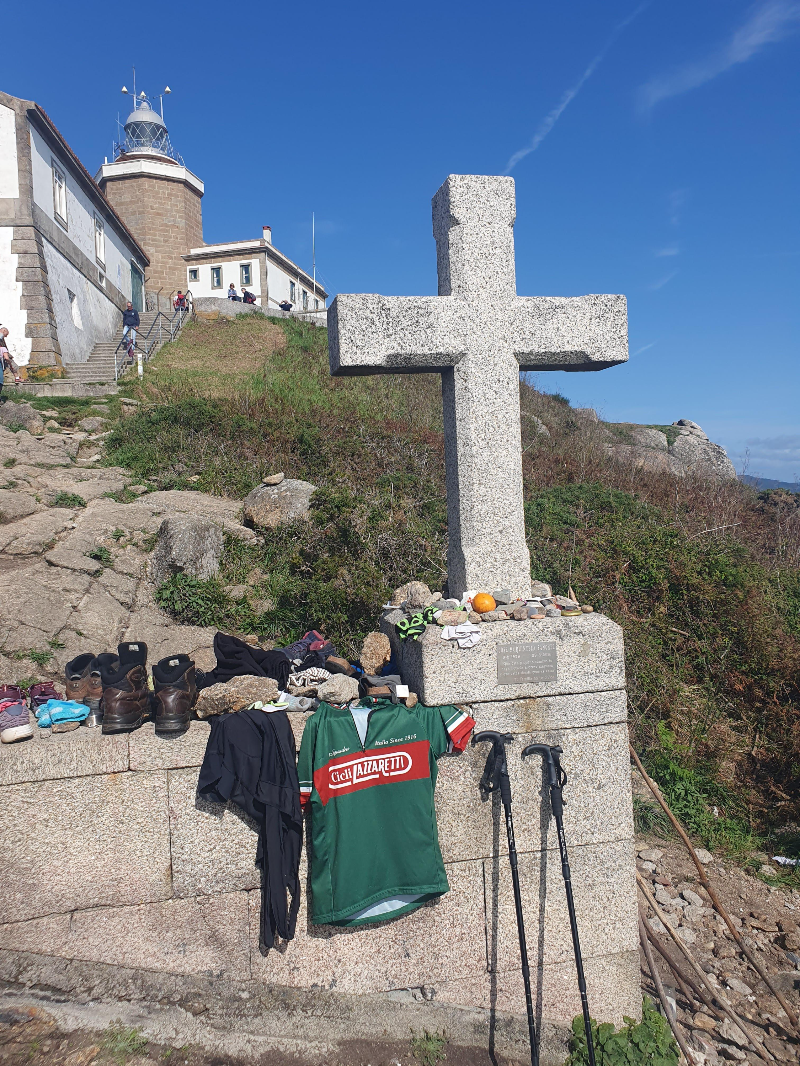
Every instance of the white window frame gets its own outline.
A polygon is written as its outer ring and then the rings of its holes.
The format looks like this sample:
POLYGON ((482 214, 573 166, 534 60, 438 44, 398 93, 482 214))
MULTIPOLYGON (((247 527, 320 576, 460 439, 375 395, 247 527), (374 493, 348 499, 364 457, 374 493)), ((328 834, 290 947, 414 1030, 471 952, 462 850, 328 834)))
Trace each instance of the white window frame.
POLYGON ((105 233, 103 220, 96 214, 94 216, 94 230, 96 263, 104 269, 106 261, 105 256, 106 251, 105 244, 105 233))
POLYGON ((248 287, 252 286, 252 263, 245 263, 240 265, 240 287, 248 287), (247 278, 245 278, 245 273, 247 274, 247 278))
POLYGON ((315 310, 319 310, 319 299, 315 298, 314 302, 315 306, 314 308, 315 310))
POLYGON ((188 281, 189 283, 193 282, 197 283, 199 280, 199 268, 188 268, 188 281))
POLYGON ((296 286, 294 281, 290 281, 289 284, 290 293, 289 298, 292 303, 296 302, 296 286))
POLYGON ((308 309, 308 292, 304 289, 302 289, 302 309, 306 312, 308 309))
POLYGON ((65 172, 57 162, 53 159, 51 161, 53 178, 53 193, 54 215, 57 221, 66 229, 68 229, 68 216, 67 195, 66 176, 65 172))
POLYGON ((223 277, 223 270, 221 264, 220 266, 211 266, 211 289, 222 289, 224 284, 223 277), (215 271, 219 271, 219 283, 215 285, 214 279, 215 275, 215 271))

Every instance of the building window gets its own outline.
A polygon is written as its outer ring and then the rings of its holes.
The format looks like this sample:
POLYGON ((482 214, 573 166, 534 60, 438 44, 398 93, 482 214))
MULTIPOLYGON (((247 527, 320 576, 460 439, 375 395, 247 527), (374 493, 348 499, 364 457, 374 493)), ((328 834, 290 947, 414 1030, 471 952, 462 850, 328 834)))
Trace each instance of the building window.
POLYGON ((101 287, 105 287, 106 278, 102 271, 98 271, 98 282, 101 287))
POLYGON ((295 283, 290 281, 289 285, 290 291, 290 301, 294 303, 296 299, 296 288, 295 283))
POLYGON ((211 288, 222 288, 223 283, 222 278, 222 267, 211 267, 211 288))
POLYGON ((308 310, 308 293, 304 288, 302 291, 302 306, 303 310, 308 310))
POLYGON ((53 178, 54 212, 56 218, 66 229, 68 224, 67 213, 66 180, 65 176, 62 170, 53 161, 52 166, 53 178))
POLYGON ((81 316, 79 306, 77 302, 76 295, 67 288, 67 293, 69 301, 72 320, 77 329, 83 329, 81 316))
POLYGON ((314 308, 315 310, 319 310, 319 300, 315 298, 314 303, 314 308))
POLYGON ((190 268, 188 271, 188 278, 189 282, 198 282, 199 278, 199 268, 190 268))
POLYGON ((251 264, 240 264, 240 282, 241 286, 250 286, 252 283, 252 273, 251 264))
POLYGON ((95 215, 94 222, 95 247, 96 259, 99 265, 105 267, 105 243, 104 224, 102 220, 95 215))

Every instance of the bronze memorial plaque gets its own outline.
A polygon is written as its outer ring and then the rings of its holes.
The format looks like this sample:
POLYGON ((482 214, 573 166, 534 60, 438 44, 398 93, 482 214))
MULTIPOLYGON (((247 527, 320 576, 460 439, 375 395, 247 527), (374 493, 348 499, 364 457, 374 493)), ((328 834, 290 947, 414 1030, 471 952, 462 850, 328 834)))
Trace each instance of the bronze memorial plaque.
POLYGON ((557 642, 527 642, 525 643, 498 645, 496 649, 497 655, 497 683, 505 685, 514 685, 532 683, 545 683, 557 681, 557 642))

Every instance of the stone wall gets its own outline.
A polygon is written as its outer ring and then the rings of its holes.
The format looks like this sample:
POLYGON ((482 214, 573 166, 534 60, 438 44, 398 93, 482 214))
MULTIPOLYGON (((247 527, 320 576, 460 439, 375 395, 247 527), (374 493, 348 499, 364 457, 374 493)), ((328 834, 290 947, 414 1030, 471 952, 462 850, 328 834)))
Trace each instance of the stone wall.
MULTIPOLYGON (((378 1039, 401 993, 447 1010, 465 1009, 481 1018, 503 1021, 519 1036, 524 1007, 504 824, 497 802, 481 802, 478 787, 487 752, 485 748, 441 758, 436 797, 440 838, 451 891, 413 914, 377 925, 344 930, 310 925, 304 897, 294 941, 263 956, 258 948, 260 894, 255 866, 255 827, 233 809, 198 799, 195 786, 210 726, 197 721, 183 738, 157 739, 150 724, 127 736, 104 737, 85 729, 0 749, 0 803, 4 812, 0 877, 0 950, 11 953, 128 969, 142 975, 168 975, 249 983, 247 987, 284 989, 287 1005, 315 988, 344 996, 379 996, 363 1035, 378 1039)), ((512 732, 509 756, 522 884, 537 1009, 548 1035, 544 1062, 563 1062, 564 1032, 580 1008, 556 838, 543 792, 541 762, 521 763, 520 748, 534 740, 562 744, 569 779, 565 817, 592 1014, 616 1022, 640 1008, 629 764, 624 690, 614 686, 606 690, 472 704, 478 726, 512 732)), ((577 653, 613 625, 606 619, 576 636, 577 653)), ((290 715, 298 745, 306 715, 290 715)), ((598 665, 586 652, 586 677, 598 665)), ((620 632, 611 658, 621 654, 620 632)))
POLYGON ((186 183, 142 174, 134 174, 129 176, 109 177, 104 183, 105 195, 150 257, 145 286, 148 292, 162 290, 162 298, 168 298, 171 292, 178 290, 186 291, 186 265, 181 256, 194 247, 203 245, 201 195, 186 183))

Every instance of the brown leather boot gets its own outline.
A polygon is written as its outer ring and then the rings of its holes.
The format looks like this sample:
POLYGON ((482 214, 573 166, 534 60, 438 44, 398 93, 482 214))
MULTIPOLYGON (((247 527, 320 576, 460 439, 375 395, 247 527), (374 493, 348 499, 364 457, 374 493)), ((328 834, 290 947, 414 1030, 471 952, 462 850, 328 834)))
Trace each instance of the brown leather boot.
POLYGON ((99 664, 93 653, 85 653, 66 663, 65 672, 66 699, 73 700, 88 706, 90 713, 81 724, 89 727, 101 725, 102 717, 102 709, 101 705, 103 692, 99 664))
POLYGON ((131 731, 139 727, 150 708, 150 698, 146 665, 147 645, 141 643, 122 643, 118 645, 118 657, 107 654, 98 656, 103 689, 103 715, 102 734, 113 734, 131 731))
POLYGON ((156 705, 155 732, 159 735, 175 735, 183 733, 188 730, 197 693, 194 662, 185 653, 166 657, 152 667, 156 705))

